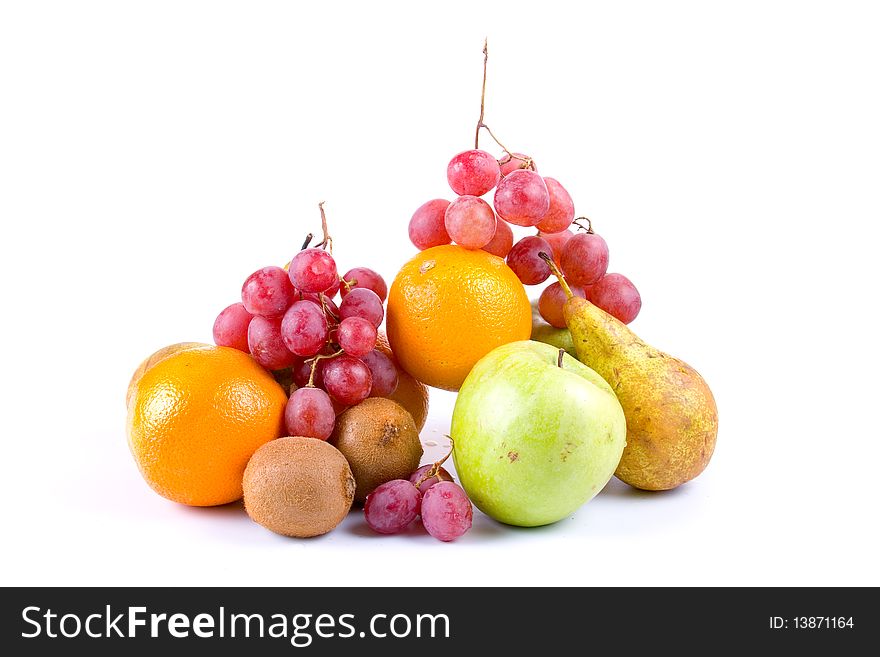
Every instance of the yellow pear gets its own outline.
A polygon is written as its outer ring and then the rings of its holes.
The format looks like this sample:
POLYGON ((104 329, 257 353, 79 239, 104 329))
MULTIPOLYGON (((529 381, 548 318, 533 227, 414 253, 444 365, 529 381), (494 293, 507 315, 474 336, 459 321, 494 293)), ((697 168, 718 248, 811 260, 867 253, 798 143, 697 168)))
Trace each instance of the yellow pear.
MULTIPOLYGON (((627 444, 615 474, 619 478, 634 487, 646 490, 665 490, 672 489, 698 476, 706 467, 714 451, 718 428, 717 408, 712 392, 702 377, 688 364, 648 345, 623 323, 583 298, 571 296, 570 292, 564 307, 564 315, 571 334, 578 359, 601 375, 616 393, 625 414, 627 426, 627 444)), ((564 289, 568 288, 560 274, 560 280, 564 289)))

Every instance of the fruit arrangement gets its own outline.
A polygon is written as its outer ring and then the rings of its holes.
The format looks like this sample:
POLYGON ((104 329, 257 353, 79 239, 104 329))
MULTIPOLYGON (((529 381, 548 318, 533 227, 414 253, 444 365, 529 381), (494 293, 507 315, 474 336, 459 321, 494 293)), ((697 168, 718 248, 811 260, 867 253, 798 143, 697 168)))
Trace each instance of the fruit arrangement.
POLYGON ((646 344, 627 327, 641 311, 641 295, 626 276, 608 272, 609 247, 587 218, 576 218, 571 194, 554 178, 541 176, 531 156, 505 148, 484 122, 488 50, 483 48, 483 91, 474 147, 452 157, 445 174, 455 198, 426 201, 411 217, 407 233, 419 252, 402 266, 390 285, 373 269, 358 266, 339 275, 323 204, 319 204, 322 238, 314 247, 311 233, 285 266, 267 265, 244 279, 240 300, 221 311, 213 324, 214 345, 185 341, 157 351, 138 366, 126 392, 128 444, 144 479, 157 493, 173 501, 200 507, 243 500, 246 512, 257 523, 280 535, 305 538, 328 533, 356 507, 362 507, 365 524, 381 535, 410 531, 418 517, 425 532, 444 542, 464 536, 473 522, 473 505, 497 521, 522 527, 559 522, 599 493, 612 476, 644 490, 670 490, 700 475, 712 457, 717 433, 717 409, 710 389, 693 367, 646 344), (428 412, 428 385, 458 393, 449 429, 451 449, 441 461, 424 463, 420 437, 428 412), (478 147, 483 130, 500 146, 500 158, 478 147), (546 283, 538 298, 530 302, 526 287, 546 283), (451 455, 459 482, 442 466, 451 455), (535 229, 536 233, 515 239, 515 231, 535 229))

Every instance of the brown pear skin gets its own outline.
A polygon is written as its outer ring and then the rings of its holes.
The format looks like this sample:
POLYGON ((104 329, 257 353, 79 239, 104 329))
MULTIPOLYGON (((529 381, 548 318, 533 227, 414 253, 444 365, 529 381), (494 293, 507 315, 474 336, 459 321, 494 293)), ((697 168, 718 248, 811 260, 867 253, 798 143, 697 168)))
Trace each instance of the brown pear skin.
POLYGON ((653 491, 673 489, 699 475, 707 467, 714 450, 718 428, 717 407, 711 391, 702 377, 689 365, 646 344, 624 324, 583 298, 571 297, 564 304, 564 315, 571 334, 578 359, 601 375, 616 393, 625 414, 627 426, 627 444, 615 474, 619 479, 636 488, 653 491))

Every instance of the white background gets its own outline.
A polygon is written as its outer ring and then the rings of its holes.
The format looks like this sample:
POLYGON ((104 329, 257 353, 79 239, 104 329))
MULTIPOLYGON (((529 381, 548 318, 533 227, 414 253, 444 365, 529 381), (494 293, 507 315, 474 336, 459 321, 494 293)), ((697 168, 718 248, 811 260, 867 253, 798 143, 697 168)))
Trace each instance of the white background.
MULTIPOLYGON (((280 585, 591 584, 878 585, 877 269, 880 165, 880 18, 874 2, 521 3, 108 2, 4 3, 0 12, 0 237, 3 290, 0 434, 5 505, 0 573, 3 584, 276 584, 280 585), (627 274, 640 288, 645 305, 633 328, 649 342, 692 363, 713 386, 721 416, 716 456, 703 476, 673 493, 645 495, 616 481, 572 518, 539 530, 513 529, 477 515, 473 530, 455 544, 442 544, 418 532, 396 537, 372 536, 357 512, 333 533, 316 540, 281 539, 249 521, 240 507, 189 509, 158 498, 141 480, 126 446, 123 398, 130 374, 143 357, 169 342, 210 340, 215 313, 236 299, 243 278, 260 266, 285 263, 308 231, 319 229, 316 202, 326 200, 340 266, 371 265, 389 278, 414 251, 405 234, 409 216, 425 199, 449 195, 444 170, 451 155, 470 146, 478 109, 482 38, 488 35, 491 55, 486 121, 510 147, 533 154, 542 173, 559 178, 611 246, 611 270, 627 274)), ((423 440, 439 442, 448 428, 454 395, 436 392, 423 440)))

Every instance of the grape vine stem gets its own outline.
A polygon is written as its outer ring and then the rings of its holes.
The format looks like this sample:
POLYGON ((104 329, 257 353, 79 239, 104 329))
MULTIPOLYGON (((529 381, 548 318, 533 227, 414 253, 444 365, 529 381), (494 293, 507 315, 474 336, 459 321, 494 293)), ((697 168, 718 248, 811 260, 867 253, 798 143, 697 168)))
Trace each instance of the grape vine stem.
POLYGON ((314 380, 317 364, 320 360, 333 358, 343 354, 345 350, 339 349, 338 351, 328 355, 317 355, 310 359, 311 365, 309 379, 306 387, 315 387, 314 380))
POLYGON ((321 201, 318 205, 321 217, 323 237, 322 241, 316 244, 314 248, 323 248, 326 250, 332 255, 332 238, 329 234, 326 214, 323 206, 325 202, 321 201))
POLYGON ((502 143, 494 134, 488 125, 484 123, 485 109, 485 99, 487 79, 488 49, 488 40, 484 38, 483 55, 483 73, 480 106, 480 113, 475 132, 475 149, 479 150, 479 143, 480 131, 484 129, 498 146, 503 150, 505 157, 500 163, 506 163, 513 159, 522 161, 524 164, 522 168, 534 170, 534 165, 533 160, 529 157, 522 157, 515 154, 502 143))
POLYGON ((594 234, 591 221, 589 218, 582 216, 574 219, 572 223, 577 226, 581 229, 585 230, 589 234, 594 234), (587 224, 586 228, 581 222, 586 220, 587 224))
POLYGON ((439 475, 439 472, 442 465, 452 454, 454 450, 454 442, 451 436, 446 435, 450 442, 450 450, 443 458, 433 464, 429 470, 423 474, 421 478, 414 484, 416 488, 420 490, 420 486, 426 481, 431 478, 439 475))

